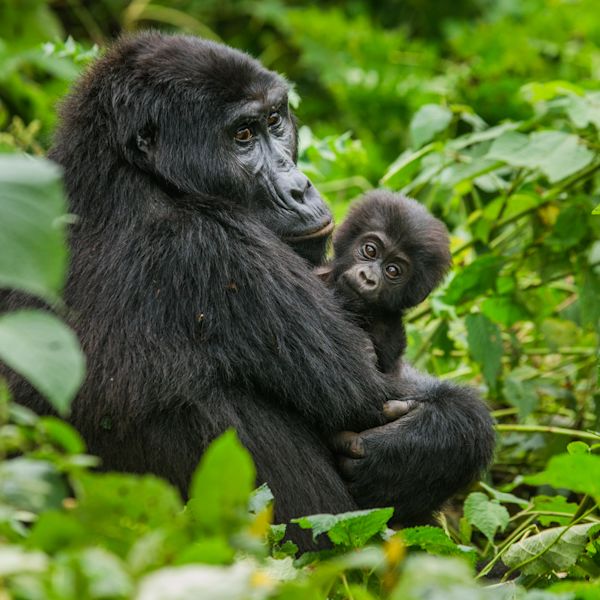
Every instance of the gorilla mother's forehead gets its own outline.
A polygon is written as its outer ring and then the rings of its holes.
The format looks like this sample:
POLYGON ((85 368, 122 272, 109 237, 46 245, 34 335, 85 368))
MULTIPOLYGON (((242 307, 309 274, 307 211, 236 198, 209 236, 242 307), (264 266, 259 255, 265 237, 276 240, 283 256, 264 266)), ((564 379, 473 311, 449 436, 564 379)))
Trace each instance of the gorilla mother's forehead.
POLYGON ((131 69, 137 71, 138 76, 159 85, 169 84, 183 90, 189 90, 207 94, 214 100, 227 104, 236 104, 243 100, 255 101, 266 105, 280 102, 287 96, 288 86, 284 78, 262 66, 260 62, 245 53, 219 43, 190 36, 178 35, 165 35, 154 31, 131 38, 125 38, 116 44, 113 50, 127 60, 131 69))

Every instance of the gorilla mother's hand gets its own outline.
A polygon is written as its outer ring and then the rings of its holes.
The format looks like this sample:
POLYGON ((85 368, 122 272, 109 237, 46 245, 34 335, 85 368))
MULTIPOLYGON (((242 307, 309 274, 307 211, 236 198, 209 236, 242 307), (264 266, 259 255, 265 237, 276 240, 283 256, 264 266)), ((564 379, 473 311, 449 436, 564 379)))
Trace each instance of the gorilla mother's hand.
POLYGON ((391 422, 359 433, 341 432, 333 440, 334 449, 339 455, 339 467, 356 502, 362 508, 393 506, 395 510, 395 522, 404 525, 413 525, 428 521, 433 513, 451 496, 472 481, 490 464, 494 443, 493 423, 488 411, 474 389, 439 380, 410 368, 403 371, 399 381, 403 399, 387 403, 383 412, 391 422))

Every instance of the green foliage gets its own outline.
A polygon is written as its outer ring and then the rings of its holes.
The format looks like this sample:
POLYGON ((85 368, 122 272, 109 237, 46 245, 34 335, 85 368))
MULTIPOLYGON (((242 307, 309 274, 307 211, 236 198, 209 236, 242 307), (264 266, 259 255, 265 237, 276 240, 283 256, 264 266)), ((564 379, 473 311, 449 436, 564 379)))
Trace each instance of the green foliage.
MULTIPOLYGON (((494 469, 466 498, 445 510, 437 527, 415 527, 396 533, 386 527, 392 509, 300 517, 295 523, 332 544, 331 549, 298 557, 283 524, 272 524, 274 498, 266 486, 256 490, 253 461, 232 430, 208 448, 195 476, 186 506, 172 487, 156 477, 96 472, 78 433, 57 417, 40 418, 12 402, 0 381, 0 597, 23 599, 159 598, 394 599, 600 599, 600 395, 598 391, 600 314, 600 91, 600 15, 596 0, 434 3, 430 0, 305 4, 271 0, 146 2, 111 0, 96 3, 5 0, 0 6, 0 153, 43 154, 50 141, 58 98, 116 31, 148 26, 184 31, 223 41, 249 51, 293 80, 300 126, 299 163, 329 201, 339 223, 354 196, 379 185, 414 196, 447 223, 455 265, 443 286, 408 316, 409 358, 436 376, 477 385, 489 401, 498 422, 499 441, 494 469)), ((0 158, 0 284, 35 296, 55 310, 0 314, 0 360, 27 378, 64 415, 84 375, 84 362, 74 335, 61 320, 61 293, 68 261, 65 243, 66 218, 59 171, 48 162, 3 154, 0 158)))

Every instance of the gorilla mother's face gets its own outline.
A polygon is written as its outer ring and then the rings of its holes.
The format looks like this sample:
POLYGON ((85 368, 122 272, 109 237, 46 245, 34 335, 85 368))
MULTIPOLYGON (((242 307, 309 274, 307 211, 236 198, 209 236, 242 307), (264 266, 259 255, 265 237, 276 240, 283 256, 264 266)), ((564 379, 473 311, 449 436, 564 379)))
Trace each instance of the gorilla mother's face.
MULTIPOLYGON (((296 128, 288 103, 288 86, 284 79, 245 54, 221 45, 185 36, 167 38, 146 36, 143 46, 133 49, 130 67, 142 84, 130 93, 137 98, 136 106, 130 108, 124 128, 129 131, 129 139, 124 141, 141 160, 140 166, 154 174, 168 186, 185 194, 200 194, 213 196, 246 208, 255 217, 309 260, 319 261, 333 226, 331 214, 318 192, 296 165, 296 128), (132 130, 131 119, 138 125, 132 130), (141 91, 148 97, 140 99, 141 91)), ((126 78, 132 86, 131 70, 126 78)))

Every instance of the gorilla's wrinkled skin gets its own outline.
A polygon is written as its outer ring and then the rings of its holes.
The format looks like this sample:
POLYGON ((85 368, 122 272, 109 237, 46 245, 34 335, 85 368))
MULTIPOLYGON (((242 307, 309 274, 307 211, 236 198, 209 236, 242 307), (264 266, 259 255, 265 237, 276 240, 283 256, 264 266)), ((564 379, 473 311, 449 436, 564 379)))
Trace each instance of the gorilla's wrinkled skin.
MULTIPOLYGON (((120 40, 88 71, 65 102, 51 157, 63 166, 71 212, 80 217, 70 233, 71 267, 65 294, 70 322, 79 336, 88 360, 87 379, 72 407, 71 420, 106 469, 154 473, 175 483, 185 495, 192 473, 207 445, 227 428, 234 427, 256 462, 259 481, 267 481, 276 496, 276 517, 281 520, 309 513, 348 511, 360 507, 395 506, 399 523, 419 522, 485 468, 492 454, 493 436, 489 413, 473 391, 405 369, 399 382, 378 373, 365 349, 366 334, 351 322, 306 261, 319 262, 332 226, 330 213, 313 186, 296 168, 296 130, 288 108, 286 81, 240 51, 194 38, 150 33, 120 40), (381 409, 388 400, 410 400, 415 407, 408 415, 387 424, 381 409), (329 443, 335 433, 344 430, 363 432, 348 445, 340 467, 329 443)), ((16 400, 41 413, 51 410, 32 388, 5 370, 16 400)), ((2 294, 1 311, 25 305, 28 300, 17 294, 2 294)))

